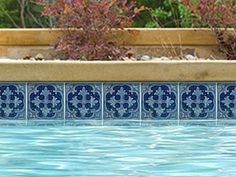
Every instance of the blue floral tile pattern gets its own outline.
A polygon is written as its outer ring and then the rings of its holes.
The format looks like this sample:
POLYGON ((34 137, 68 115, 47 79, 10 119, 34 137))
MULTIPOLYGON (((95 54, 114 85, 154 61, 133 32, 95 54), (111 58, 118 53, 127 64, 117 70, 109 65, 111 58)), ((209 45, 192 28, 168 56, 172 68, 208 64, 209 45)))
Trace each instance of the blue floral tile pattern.
POLYGON ((0 84, 0 119, 15 120, 20 120, 25 119, 26 115, 25 114, 25 96, 26 92, 25 85, 23 84, 0 84))
POLYGON ((142 119, 158 119, 163 120, 178 119, 177 114, 177 89, 177 84, 153 83, 154 84, 149 83, 151 84, 142 84, 142 119))
POLYGON ((102 101, 101 84, 84 84, 80 83, 82 84, 66 84, 66 95, 67 93, 66 102, 66 119, 82 119, 80 120, 89 119, 93 119, 91 120, 98 119, 102 119, 102 101))
POLYGON ((236 119, 236 84, 222 83, 218 84, 218 119, 236 119))
POLYGON ((63 106, 64 108, 63 101, 64 103, 63 90, 63 84, 55 84, 49 83, 51 84, 29 84, 27 88, 28 88, 28 119, 44 119, 49 120, 64 119, 64 111, 63 106))
POLYGON ((28 83, 0 83, 0 120, 25 120, 29 119, 31 123, 35 120, 37 121, 42 120, 49 120, 53 121, 57 120, 64 124, 65 120, 70 121, 74 121, 78 124, 94 124, 94 122, 109 124, 109 121, 127 121, 131 120, 140 123, 141 118, 144 120, 177 120, 178 118, 182 120, 210 120, 236 119, 236 83, 217 83, 217 88, 215 83, 180 83, 179 86, 175 83, 167 83, 153 82, 151 83, 105 83, 104 85, 101 83, 28 83), (102 122, 103 118, 106 122, 102 122))
POLYGON ((139 84, 104 84, 104 119, 139 119, 139 110, 140 112, 139 105, 139 84))
POLYGON ((215 119, 216 117, 215 108, 216 110, 215 97, 215 84, 208 84, 195 83, 191 84, 180 84, 180 119, 215 119))

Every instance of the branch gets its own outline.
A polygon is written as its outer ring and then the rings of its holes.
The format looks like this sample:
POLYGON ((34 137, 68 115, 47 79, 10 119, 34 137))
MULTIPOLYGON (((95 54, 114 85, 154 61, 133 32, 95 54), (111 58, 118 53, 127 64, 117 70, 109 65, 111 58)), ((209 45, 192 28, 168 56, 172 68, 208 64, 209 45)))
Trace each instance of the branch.
POLYGON ((25 0, 17 0, 20 6, 20 13, 21 23, 23 28, 26 28, 25 21, 25 16, 24 18, 25 14, 25 0))

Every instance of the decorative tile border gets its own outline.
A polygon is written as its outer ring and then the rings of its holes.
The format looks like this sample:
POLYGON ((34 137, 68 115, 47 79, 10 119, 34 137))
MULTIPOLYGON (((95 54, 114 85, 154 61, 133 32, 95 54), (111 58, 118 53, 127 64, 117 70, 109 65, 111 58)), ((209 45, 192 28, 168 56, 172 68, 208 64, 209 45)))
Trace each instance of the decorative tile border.
POLYGON ((234 83, 221 83, 219 84, 218 85, 218 115, 218 119, 236 119, 236 84, 234 83))
POLYGON ((2 84, 4 83, 0 84, 0 119, 15 120, 21 120, 25 119, 26 115, 26 101, 25 103, 26 97, 26 88, 24 84, 2 84))
POLYGON ((76 120, 82 123, 92 125, 98 123, 93 121, 101 122, 101 124, 115 124, 110 121, 120 121, 125 120, 139 122, 157 121, 161 120, 168 121, 184 121, 199 120, 203 121, 230 120, 236 120, 236 83, 169 83, 158 82, 136 83, 82 83, 78 82, 76 83, 0 83, 0 120, 24 120, 33 124, 33 121, 63 121, 70 125, 70 121, 76 121, 72 124, 77 124, 76 120))
POLYGON ((200 119, 215 119, 216 117, 216 108, 215 93, 216 91, 215 84, 203 83, 182 83, 184 84, 180 84, 180 113, 180 119, 195 119, 193 120, 200 119))
POLYGON ((28 113, 27 118, 30 119, 36 119, 43 120, 41 119, 49 120, 53 120, 64 119, 64 91, 63 84, 57 83, 41 83, 39 84, 29 84, 27 85, 28 97, 28 101, 27 99, 28 105, 28 113))
POLYGON ((66 109, 65 114, 67 119, 91 120, 102 119, 102 85, 100 84, 86 84, 78 83, 80 84, 73 83, 69 83, 71 84, 66 84, 65 88, 66 98, 66 109))
POLYGON ((149 84, 151 83, 145 83, 147 84, 142 84, 142 89, 141 91, 142 95, 142 99, 141 104, 142 102, 142 111, 141 109, 142 115, 142 119, 146 120, 151 119, 156 119, 167 120, 174 119, 174 120, 178 119, 177 110, 177 99, 178 95, 177 88, 178 90, 177 84, 155 83, 149 84))
POLYGON ((140 111, 139 99, 140 101, 139 94, 140 96, 139 84, 125 83, 126 84, 122 83, 123 84, 104 84, 104 120, 111 119, 134 119, 139 120, 140 118, 140 111))

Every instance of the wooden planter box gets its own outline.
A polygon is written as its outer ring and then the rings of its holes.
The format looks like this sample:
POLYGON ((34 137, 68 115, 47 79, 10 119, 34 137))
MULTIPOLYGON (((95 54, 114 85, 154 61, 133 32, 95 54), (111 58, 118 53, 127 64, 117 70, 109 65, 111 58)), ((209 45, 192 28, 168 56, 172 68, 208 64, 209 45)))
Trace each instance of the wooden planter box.
MULTIPOLYGON (((92 62, 70 61, 6 61, 0 59, 0 81, 60 81, 64 82, 69 81, 177 81, 236 81, 236 62, 223 60, 215 61, 210 60, 204 61, 177 61, 123 62, 92 62)), ((219 59, 223 58, 215 51, 217 48, 215 38, 210 29, 128 29, 125 31, 114 31, 113 37, 107 36, 112 40, 118 40, 121 45, 130 46, 134 47, 138 51, 148 51, 158 47, 162 50, 171 50, 176 47, 184 51, 193 49, 193 51, 202 57, 209 55, 215 55, 219 59)), ((62 30, 54 29, 0 29, 0 57, 6 57, 19 58, 28 53, 32 54, 43 53, 46 57, 62 30)))
MULTIPOLYGON (((141 55, 146 54, 153 56, 169 56, 182 55, 189 54, 196 55, 203 58, 210 58, 221 59, 225 57, 218 50, 216 44, 215 36, 210 29, 173 29, 127 29, 124 31, 120 31, 114 30, 113 34, 107 37, 112 41, 116 41, 121 45, 130 46, 134 49, 136 53, 141 55)), ((27 55, 31 55, 33 56, 39 53, 43 54, 47 58, 55 58, 53 49, 53 45, 57 40, 61 33, 61 30, 57 29, 0 29, 0 57, 2 56, 16 59, 25 57, 27 55)))

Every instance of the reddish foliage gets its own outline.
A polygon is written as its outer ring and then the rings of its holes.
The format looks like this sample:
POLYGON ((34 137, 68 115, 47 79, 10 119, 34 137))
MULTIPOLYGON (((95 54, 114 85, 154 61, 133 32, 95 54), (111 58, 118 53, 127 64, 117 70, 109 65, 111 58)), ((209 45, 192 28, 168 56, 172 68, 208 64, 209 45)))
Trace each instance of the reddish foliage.
POLYGON ((219 29, 221 28, 225 28, 231 27, 235 29, 236 29, 236 17, 235 12, 236 6, 234 2, 234 0, 218 0, 220 1, 212 0, 200 0, 193 2, 195 1, 189 0, 183 0, 182 3, 191 11, 194 16, 196 16, 200 17, 199 23, 202 23, 213 30, 216 36, 220 49, 221 53, 222 52, 226 54, 228 60, 236 60, 236 39, 235 35, 228 35, 225 30, 219 29))
POLYGON ((135 1, 119 0, 58 0, 54 3, 50 4, 45 1, 47 0, 38 0, 45 5, 45 9, 43 14, 47 16, 54 16, 57 22, 57 27, 64 29, 64 33, 55 48, 67 55, 70 59, 107 60, 116 60, 121 59, 121 56, 123 56, 126 50, 124 47, 120 47, 115 44, 108 41, 105 37, 111 32, 113 28, 117 28, 121 30, 126 27, 130 26, 135 15, 145 8, 143 7, 137 9, 135 1), (80 31, 76 31, 75 29, 81 29, 80 31))
POLYGON ((191 10, 192 14, 200 17, 202 22, 211 27, 234 27, 236 24, 236 17, 234 13, 235 7, 234 0, 223 0, 219 1, 213 0, 200 0, 196 1, 188 0, 183 0, 183 4, 188 7, 189 10, 191 10))

